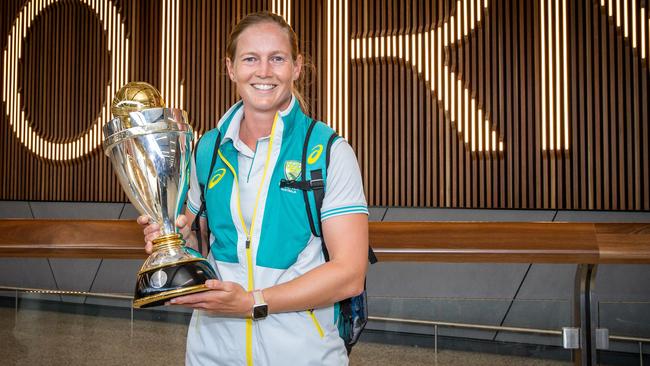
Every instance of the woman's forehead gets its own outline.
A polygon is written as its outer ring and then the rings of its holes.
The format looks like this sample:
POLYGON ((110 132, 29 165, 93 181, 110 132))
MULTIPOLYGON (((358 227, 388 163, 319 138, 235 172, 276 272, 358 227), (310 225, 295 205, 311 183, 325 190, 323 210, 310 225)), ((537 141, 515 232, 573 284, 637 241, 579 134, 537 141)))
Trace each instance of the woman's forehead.
POLYGON ((243 31, 237 39, 236 52, 240 54, 250 52, 260 53, 281 52, 291 53, 291 45, 288 32, 276 24, 269 22, 265 22, 250 26, 243 31))

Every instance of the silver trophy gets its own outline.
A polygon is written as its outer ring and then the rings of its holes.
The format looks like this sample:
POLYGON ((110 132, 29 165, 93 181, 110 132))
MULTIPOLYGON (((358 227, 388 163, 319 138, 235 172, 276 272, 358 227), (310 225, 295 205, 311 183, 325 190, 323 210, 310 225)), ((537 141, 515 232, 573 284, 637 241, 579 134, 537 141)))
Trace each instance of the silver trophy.
POLYGON ((133 307, 140 308, 161 305, 170 298, 207 290, 205 280, 217 278, 209 262, 196 251, 186 246, 175 225, 176 219, 182 210, 188 188, 193 134, 186 112, 179 109, 166 108, 158 90, 149 84, 141 82, 130 82, 118 91, 111 107, 114 118, 103 126, 104 151, 111 160, 113 168, 125 192, 138 211, 160 225, 161 236, 154 240, 153 252, 143 264, 138 274, 133 307))

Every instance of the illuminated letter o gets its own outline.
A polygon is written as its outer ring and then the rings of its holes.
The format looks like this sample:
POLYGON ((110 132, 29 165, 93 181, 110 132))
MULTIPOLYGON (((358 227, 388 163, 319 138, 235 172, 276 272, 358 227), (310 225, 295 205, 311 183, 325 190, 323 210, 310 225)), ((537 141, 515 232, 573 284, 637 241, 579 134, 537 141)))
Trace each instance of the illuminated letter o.
POLYGON ((107 100, 97 118, 90 129, 82 136, 74 141, 63 143, 55 143, 40 136, 32 129, 21 108, 21 100, 18 89, 17 71, 23 40, 34 19, 41 11, 59 0, 32 0, 25 4, 14 21, 4 53, 3 88, 3 100, 5 104, 7 116, 13 132, 22 144, 31 152, 41 157, 52 160, 67 160, 76 159, 88 154, 101 144, 101 128, 110 118, 109 109, 112 97, 120 86, 127 82, 128 74, 128 41, 125 36, 126 32, 119 13, 113 5, 102 0, 78 0, 88 6, 98 15, 108 38, 108 50, 111 56, 111 81, 107 88, 107 100))

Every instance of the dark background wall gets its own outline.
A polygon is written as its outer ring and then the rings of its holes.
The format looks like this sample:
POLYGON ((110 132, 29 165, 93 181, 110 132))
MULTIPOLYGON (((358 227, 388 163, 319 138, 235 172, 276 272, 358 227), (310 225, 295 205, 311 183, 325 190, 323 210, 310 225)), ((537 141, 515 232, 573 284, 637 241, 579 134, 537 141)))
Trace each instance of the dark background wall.
MULTIPOLYGON (((288 18, 301 38, 301 46, 314 66, 302 87, 315 117, 329 122, 354 145, 362 168, 369 204, 379 206, 479 208, 650 210, 649 97, 650 93, 648 59, 650 37, 647 1, 626 2, 627 7, 613 5, 587 0, 559 2, 542 0, 472 1, 322 1, 289 1, 290 8, 275 9, 288 18)), ((246 12, 275 8, 277 1, 178 1, 169 9, 160 1, 101 2, 76 0, 50 1, 7 0, 0 3, 0 37, 3 101, 0 105, 0 200, 122 202, 126 200, 100 147, 101 137, 92 126, 107 119, 106 107, 121 80, 145 80, 162 89, 170 105, 186 108, 199 135, 215 125, 219 117, 238 97, 223 71, 225 39, 233 24, 246 12), (72 143, 90 133, 89 141, 58 160, 38 145, 72 143), (22 12, 36 16, 21 23, 20 50, 12 39, 22 12), (109 19, 103 13, 114 8, 109 19)))

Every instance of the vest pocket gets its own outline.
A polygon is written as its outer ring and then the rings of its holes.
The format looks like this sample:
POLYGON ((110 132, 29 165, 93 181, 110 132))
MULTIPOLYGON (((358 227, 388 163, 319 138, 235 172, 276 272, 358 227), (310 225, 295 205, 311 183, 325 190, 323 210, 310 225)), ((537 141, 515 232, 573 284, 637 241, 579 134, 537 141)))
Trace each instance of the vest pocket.
POLYGON ((307 312, 311 318, 316 329, 321 339, 322 338, 324 337, 324 333, 322 328, 315 314, 314 314, 313 310, 308 310, 307 312))

